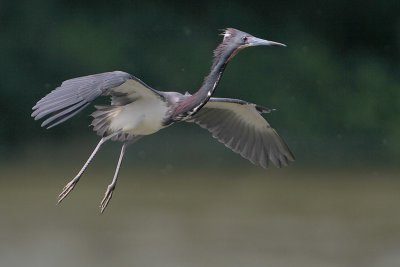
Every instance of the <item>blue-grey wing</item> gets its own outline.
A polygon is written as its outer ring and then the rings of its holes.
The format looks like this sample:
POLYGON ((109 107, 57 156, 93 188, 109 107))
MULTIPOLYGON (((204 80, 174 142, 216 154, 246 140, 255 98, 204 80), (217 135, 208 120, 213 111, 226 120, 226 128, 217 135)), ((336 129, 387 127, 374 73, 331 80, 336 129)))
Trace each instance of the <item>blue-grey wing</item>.
MULTIPOLYGON (((119 104, 122 102, 126 103, 128 100, 127 94, 133 96, 135 92, 137 97, 141 95, 151 94, 156 97, 162 97, 160 93, 148 86, 140 80, 130 74, 120 71, 114 71, 70 79, 65 81, 58 87, 40 100, 33 108, 32 116, 37 120, 45 118, 42 124, 43 127, 51 128, 63 122, 72 117, 89 105, 94 100, 98 97, 104 95, 112 95, 112 104, 119 104), (113 91, 129 81, 129 86, 124 86, 122 91, 113 91)), ((134 97, 130 100, 134 101, 134 97)))
POLYGON ((294 156, 284 141, 260 114, 263 113, 269 113, 270 109, 240 100, 223 98, 210 98, 210 101, 196 114, 187 122, 193 122, 208 130, 212 135, 215 138, 233 151, 239 154, 253 163, 264 168, 268 167, 270 160, 275 166, 280 167, 288 165, 290 161, 295 161, 294 156))

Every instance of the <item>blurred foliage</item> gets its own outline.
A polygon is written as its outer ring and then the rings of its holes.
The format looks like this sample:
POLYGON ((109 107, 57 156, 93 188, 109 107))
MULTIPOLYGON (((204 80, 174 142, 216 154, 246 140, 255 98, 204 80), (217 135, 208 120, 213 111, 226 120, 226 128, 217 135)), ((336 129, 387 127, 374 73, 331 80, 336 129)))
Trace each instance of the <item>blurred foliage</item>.
POLYGON ((0 153, 5 157, 18 151, 29 142, 37 143, 53 139, 74 138, 88 127, 89 119, 85 117, 90 111, 50 131, 43 130, 30 116, 32 106, 47 93, 69 78, 113 70, 124 70, 138 77, 159 90, 194 91, 199 87, 209 68, 212 52, 221 39, 218 30, 227 27, 235 27, 260 37, 285 43, 288 48, 255 48, 246 50, 237 56, 228 67, 215 95, 244 99, 277 109, 275 113, 268 115, 268 120, 285 138, 299 158, 307 158, 310 162, 331 160, 340 162, 354 161, 396 164, 400 158, 400 6, 397 1, 311 1, 201 1, 197 2, 129 1, 62 1, 40 0, 36 1, 0 1, 1 36, 0 93, 0 153))

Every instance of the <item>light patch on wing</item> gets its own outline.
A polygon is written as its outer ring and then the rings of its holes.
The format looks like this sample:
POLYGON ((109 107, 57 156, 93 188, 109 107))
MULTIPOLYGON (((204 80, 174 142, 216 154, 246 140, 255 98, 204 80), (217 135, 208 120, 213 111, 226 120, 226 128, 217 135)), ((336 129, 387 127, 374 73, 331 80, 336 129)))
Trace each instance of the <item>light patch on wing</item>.
POLYGON ((161 95, 153 89, 143 83, 143 82, 131 79, 121 85, 110 90, 109 93, 112 97, 111 105, 125 105, 129 103, 133 102, 140 98, 144 98, 157 100, 161 100, 161 95))
POLYGON ((208 108, 226 110, 231 110, 240 120, 247 124, 250 124, 260 129, 263 128, 270 128, 269 124, 260 114, 256 109, 256 105, 251 103, 247 104, 235 104, 227 102, 213 102, 209 101, 203 108, 208 108))

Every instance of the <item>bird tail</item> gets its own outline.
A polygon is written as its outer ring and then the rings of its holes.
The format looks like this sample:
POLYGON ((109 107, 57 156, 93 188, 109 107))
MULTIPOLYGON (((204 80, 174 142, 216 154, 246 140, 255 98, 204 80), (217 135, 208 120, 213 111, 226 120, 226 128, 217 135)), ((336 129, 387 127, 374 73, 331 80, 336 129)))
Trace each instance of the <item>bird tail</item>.
POLYGON ((90 115, 94 118, 91 124, 92 127, 93 125, 93 129, 98 135, 103 137, 108 135, 112 133, 111 132, 110 125, 113 118, 118 115, 118 114, 120 110, 117 106, 94 106, 97 110, 90 115))

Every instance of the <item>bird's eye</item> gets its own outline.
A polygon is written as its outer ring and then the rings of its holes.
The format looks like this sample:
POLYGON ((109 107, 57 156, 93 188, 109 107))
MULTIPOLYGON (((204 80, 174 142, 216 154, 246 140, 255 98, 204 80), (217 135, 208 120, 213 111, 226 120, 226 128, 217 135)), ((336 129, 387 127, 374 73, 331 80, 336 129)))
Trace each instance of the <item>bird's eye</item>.
POLYGON ((245 37, 242 37, 242 40, 243 42, 247 42, 248 39, 247 36, 243 36, 245 37))

